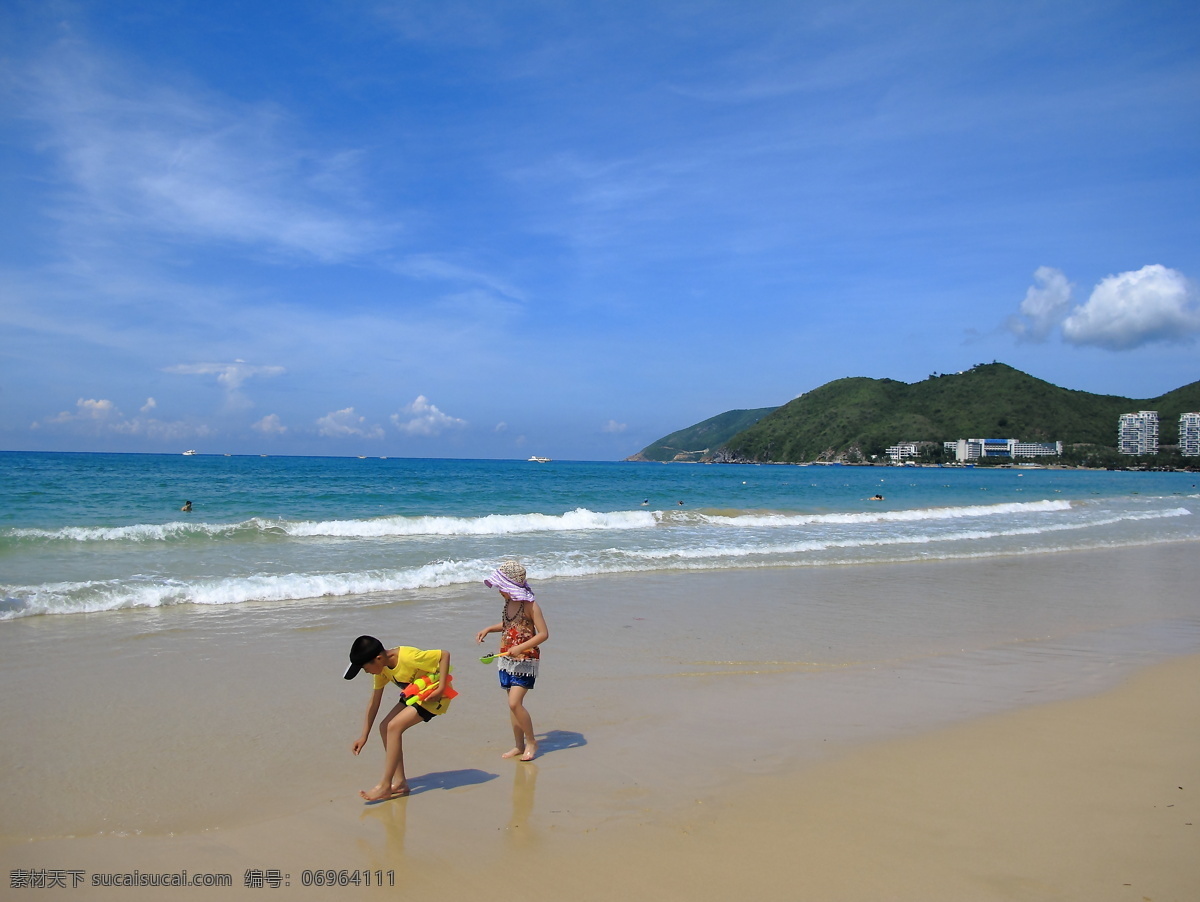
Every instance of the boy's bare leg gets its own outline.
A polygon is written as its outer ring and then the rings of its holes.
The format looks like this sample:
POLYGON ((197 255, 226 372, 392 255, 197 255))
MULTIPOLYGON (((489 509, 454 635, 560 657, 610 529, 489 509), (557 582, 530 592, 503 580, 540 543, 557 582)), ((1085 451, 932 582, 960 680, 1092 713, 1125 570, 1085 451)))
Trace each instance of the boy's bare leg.
POLYGON ((528 691, 528 687, 510 686, 508 692, 509 711, 515 744, 513 748, 501 756, 506 759, 520 756, 521 761, 530 761, 536 756, 537 746, 530 715, 523 705, 523 698, 528 691))
POLYGON ((388 715, 380 725, 380 732, 385 748, 385 764, 383 776, 378 784, 371 789, 360 791, 360 796, 367 801, 377 801, 404 796, 410 792, 404 773, 402 739, 403 732, 416 723, 421 722, 421 718, 414 708, 404 705, 402 701, 388 715))

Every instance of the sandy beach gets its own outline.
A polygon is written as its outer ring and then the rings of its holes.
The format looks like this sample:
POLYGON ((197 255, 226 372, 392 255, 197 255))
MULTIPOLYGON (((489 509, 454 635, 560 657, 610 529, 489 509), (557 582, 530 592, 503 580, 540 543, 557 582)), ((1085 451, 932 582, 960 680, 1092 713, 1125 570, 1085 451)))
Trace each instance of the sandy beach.
POLYGON ((392 898, 467 898, 489 893, 556 893, 568 898, 716 899, 745 893, 768 899, 1193 899, 1200 890, 1196 790, 1200 783, 1200 623, 1193 590, 1200 572, 1194 544, 911 564, 554 580, 543 592, 551 629, 543 680, 529 698, 543 753, 529 765, 499 759, 508 742, 507 716, 491 670, 474 661, 473 630, 494 620, 490 595, 446 591, 435 606, 393 602, 348 611, 316 602, 292 606, 281 628, 279 610, 130 612, 12 622, 0 631, 0 677, 4 679, 0 856, 14 898, 22 880, 59 882, 36 897, 129 898, 133 890, 100 886, 110 874, 230 874, 231 887, 143 888, 148 897, 272 894, 315 899, 384 891, 392 898), (452 651, 460 696, 447 716, 406 734, 406 759, 413 796, 364 806, 355 793, 377 779, 381 752, 376 736, 358 759, 349 754, 370 689, 339 679, 349 640, 358 633, 452 651), (969 588, 1055 602, 993 609, 957 604, 969 588), (328 870, 359 882, 348 890, 321 886, 328 870), (848 604, 886 598, 847 615, 848 604))

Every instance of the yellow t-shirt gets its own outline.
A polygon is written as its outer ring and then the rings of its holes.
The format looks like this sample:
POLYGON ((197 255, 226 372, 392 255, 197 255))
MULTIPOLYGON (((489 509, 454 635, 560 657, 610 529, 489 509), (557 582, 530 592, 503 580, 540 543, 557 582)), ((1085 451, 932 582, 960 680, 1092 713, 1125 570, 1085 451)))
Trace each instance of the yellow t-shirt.
MULTIPOLYGON (((411 683, 419 677, 438 674, 441 658, 441 650, 424 650, 406 646, 400 646, 396 648, 397 662, 394 668, 385 666, 381 672, 373 677, 373 689, 381 689, 387 686, 390 682, 398 685, 411 683)), ((421 707, 435 714, 443 714, 448 707, 451 700, 444 697, 433 703, 421 703, 421 707)))

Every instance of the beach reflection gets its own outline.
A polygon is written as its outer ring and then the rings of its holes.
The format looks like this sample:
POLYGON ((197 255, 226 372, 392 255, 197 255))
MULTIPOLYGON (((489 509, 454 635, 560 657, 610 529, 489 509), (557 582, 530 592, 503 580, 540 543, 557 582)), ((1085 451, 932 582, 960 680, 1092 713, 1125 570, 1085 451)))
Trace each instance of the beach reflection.
POLYGON ((537 837, 532 820, 538 768, 534 762, 526 762, 515 769, 512 791, 512 805, 510 818, 507 827, 507 835, 510 843, 516 846, 526 846, 537 837))
MULTIPOLYGON (((410 856, 406 855, 407 801, 414 796, 436 790, 447 790, 486 783, 498 778, 498 774, 472 768, 424 774, 409 780, 410 796, 365 804, 361 820, 372 820, 383 826, 383 838, 380 844, 361 839, 359 843, 367 860, 372 862, 371 869, 391 869, 402 874, 410 856)), ((429 850, 417 849, 410 855, 414 860, 429 850)))
POLYGON ((402 798, 383 803, 367 804, 360 819, 365 822, 373 821, 383 826, 383 838, 381 843, 371 842, 364 838, 358 841, 364 860, 370 862, 369 870, 394 870, 402 874, 409 864, 405 852, 405 841, 407 825, 407 798, 402 798))
MULTIPOLYGON (((536 761, 521 763, 514 771, 512 790, 510 818, 505 831, 510 844, 515 847, 527 846, 538 837, 533 818, 536 787, 539 771, 536 761)), ((581 732, 562 730, 552 730, 538 736, 539 758, 556 752, 585 746, 588 742, 581 732)))

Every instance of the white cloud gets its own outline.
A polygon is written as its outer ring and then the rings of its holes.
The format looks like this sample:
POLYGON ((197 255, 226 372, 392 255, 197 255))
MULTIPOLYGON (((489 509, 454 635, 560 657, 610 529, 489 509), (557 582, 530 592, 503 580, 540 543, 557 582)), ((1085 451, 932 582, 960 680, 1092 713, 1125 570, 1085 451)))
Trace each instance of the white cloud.
POLYGON ((284 435, 288 430, 286 426, 282 425, 280 418, 277 414, 269 414, 252 424, 252 428, 264 435, 273 436, 284 435))
POLYGON ((1042 343, 1067 314, 1069 308, 1074 287, 1060 270, 1047 266, 1041 266, 1034 273, 1035 284, 1029 288, 1019 310, 1019 316, 1010 317, 1008 328, 1020 338, 1042 343))
POLYGON ((356 436, 371 439, 383 438, 383 429, 377 425, 366 426, 366 417, 357 415, 353 407, 348 407, 340 410, 331 412, 316 421, 319 434, 326 437, 338 438, 356 436))
POLYGON ((602 427, 602 432, 618 434, 627 430, 627 424, 620 423, 610 418, 602 427))
POLYGON ((502 433, 506 432, 509 428, 507 422, 502 421, 497 423, 493 430, 497 433, 502 433))
POLYGON ((157 407, 157 401, 152 397, 148 397, 146 403, 140 408, 140 412, 144 413, 148 413, 157 407))
POLYGON ((111 400, 104 399, 87 399, 79 398, 77 402, 77 407, 75 415, 64 411, 57 416, 56 421, 61 422, 73 419, 92 420, 106 420, 115 415, 119 415, 119 411, 111 400))
MULTIPOLYGON (((150 439, 174 441, 214 435, 212 428, 202 424, 193 424, 179 421, 167 422, 148 417, 138 417, 126 418, 112 401, 107 399, 89 399, 79 398, 76 403, 76 411, 65 411, 32 424, 31 429, 38 430, 47 427, 66 427, 67 431, 95 434, 104 433, 145 437, 150 439)), ((147 404, 140 409, 145 412, 154 407, 149 398, 147 404)))
POLYGON ((1183 341, 1200 332, 1200 311, 1197 307, 1195 291, 1184 275, 1175 270, 1157 264, 1107 277, 1096 286, 1086 304, 1075 308, 1063 322, 1062 331, 1065 340, 1076 345, 1092 345, 1112 350, 1127 350, 1153 342, 1183 341))
POLYGON ((44 425, 50 425, 85 422, 92 423, 109 420, 115 416, 119 418, 120 412, 112 401, 105 399, 90 399, 78 398, 75 411, 62 411, 58 414, 33 423, 31 428, 37 429, 44 425))
POLYGON ((424 396, 420 394, 412 403, 403 408, 401 412, 391 416, 391 420, 398 430, 410 435, 435 436, 449 428, 459 428, 467 425, 465 420, 450 416, 441 411, 424 396))

